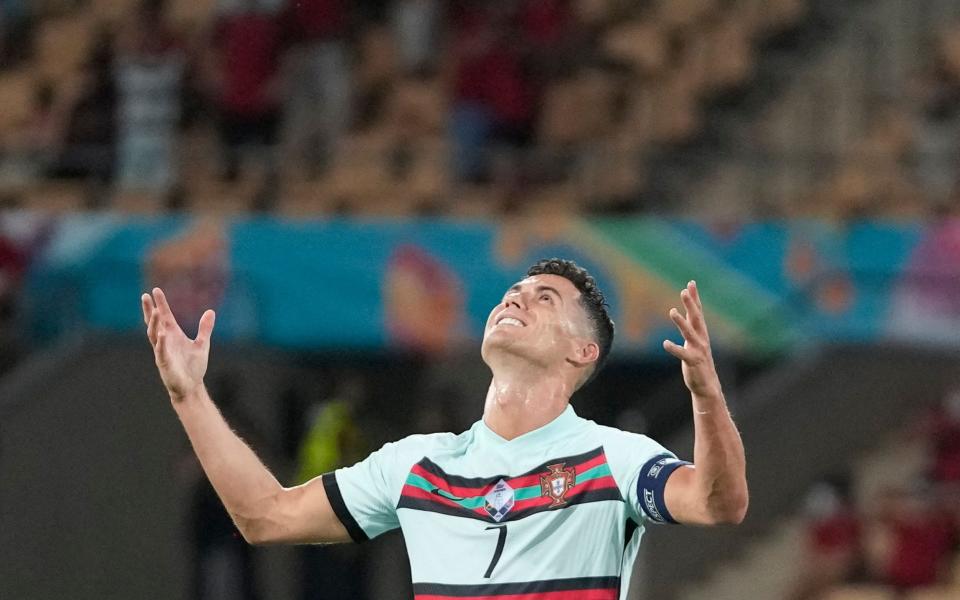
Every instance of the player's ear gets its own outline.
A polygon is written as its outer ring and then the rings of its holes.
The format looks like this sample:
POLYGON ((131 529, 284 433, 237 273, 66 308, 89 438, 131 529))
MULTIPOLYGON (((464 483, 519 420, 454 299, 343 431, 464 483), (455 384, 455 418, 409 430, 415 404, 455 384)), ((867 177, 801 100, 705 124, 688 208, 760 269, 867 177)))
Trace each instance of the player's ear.
POLYGON ((567 357, 571 363, 581 367, 585 367, 596 362, 599 358, 599 346, 595 341, 588 339, 579 339, 572 350, 571 355, 567 357))

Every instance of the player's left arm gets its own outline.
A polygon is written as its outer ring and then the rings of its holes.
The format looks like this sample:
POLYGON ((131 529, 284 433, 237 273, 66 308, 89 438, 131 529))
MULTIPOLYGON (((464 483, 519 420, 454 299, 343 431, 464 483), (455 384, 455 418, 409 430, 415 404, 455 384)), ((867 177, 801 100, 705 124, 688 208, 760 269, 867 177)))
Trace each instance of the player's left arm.
POLYGON ((712 525, 728 523, 737 524, 743 521, 748 507, 748 489, 746 480, 744 447, 726 404, 712 355, 709 337, 698 290, 692 280, 680 294, 685 314, 674 308, 670 312, 670 317, 684 337, 684 345, 680 346, 668 340, 663 342, 664 349, 681 360, 684 381, 691 393, 695 436, 693 465, 678 468, 668 477, 664 490, 664 503, 676 522, 691 524, 712 525))

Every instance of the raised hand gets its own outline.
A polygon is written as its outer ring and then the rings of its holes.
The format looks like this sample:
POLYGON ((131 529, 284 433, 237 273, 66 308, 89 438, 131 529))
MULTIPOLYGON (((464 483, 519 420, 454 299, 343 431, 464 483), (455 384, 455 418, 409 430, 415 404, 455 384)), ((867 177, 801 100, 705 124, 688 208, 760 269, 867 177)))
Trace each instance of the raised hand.
POLYGON ((178 324, 160 288, 154 288, 151 294, 142 294, 141 301, 144 318, 147 328, 147 336, 154 350, 155 360, 162 380, 173 401, 179 401, 203 385, 203 378, 207 369, 211 335, 214 327, 215 315, 213 310, 206 310, 200 319, 197 337, 193 340, 189 339, 178 324))
POLYGON ((670 308, 669 317, 675 323, 685 340, 682 347, 669 340, 663 342, 664 349, 682 361, 682 370, 685 384, 694 396, 715 397, 722 393, 711 350, 709 336, 697 287, 695 281, 690 281, 680 295, 685 314, 681 314, 677 308, 670 308))

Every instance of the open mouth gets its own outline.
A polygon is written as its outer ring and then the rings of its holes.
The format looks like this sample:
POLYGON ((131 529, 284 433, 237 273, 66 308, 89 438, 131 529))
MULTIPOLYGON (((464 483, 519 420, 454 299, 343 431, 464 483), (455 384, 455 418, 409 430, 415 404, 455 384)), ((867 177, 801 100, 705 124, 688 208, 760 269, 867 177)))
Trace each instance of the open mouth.
POLYGON ((523 322, 518 319, 513 317, 505 316, 497 320, 496 324, 497 326, 502 325, 521 327, 525 327, 526 326, 523 322))

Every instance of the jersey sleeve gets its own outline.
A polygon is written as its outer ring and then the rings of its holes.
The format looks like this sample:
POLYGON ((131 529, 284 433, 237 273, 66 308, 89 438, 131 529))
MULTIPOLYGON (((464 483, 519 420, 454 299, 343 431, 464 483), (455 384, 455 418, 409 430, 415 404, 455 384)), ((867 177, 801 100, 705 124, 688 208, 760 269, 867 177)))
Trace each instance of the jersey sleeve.
POLYGON ((611 429, 611 434, 605 442, 605 447, 609 446, 611 467, 626 502, 628 515, 637 522, 648 521, 655 523, 676 523, 666 506, 664 499, 664 490, 669 476, 678 468, 692 463, 678 459, 676 455, 648 436, 611 429))
POLYGON ((388 443, 358 463, 323 475, 323 484, 332 508, 355 542, 368 540, 400 526, 395 509, 403 483, 410 468, 419 458, 427 454, 427 436, 412 436, 396 442, 388 443))

